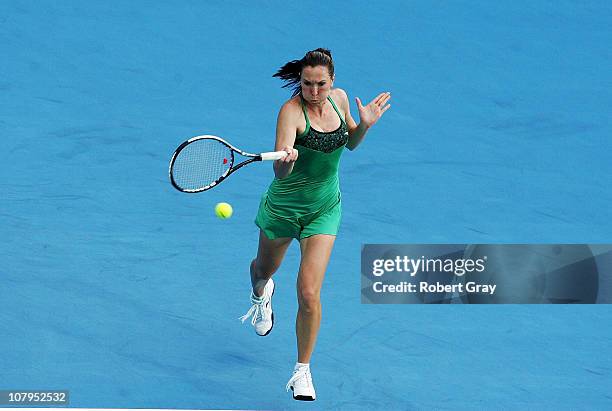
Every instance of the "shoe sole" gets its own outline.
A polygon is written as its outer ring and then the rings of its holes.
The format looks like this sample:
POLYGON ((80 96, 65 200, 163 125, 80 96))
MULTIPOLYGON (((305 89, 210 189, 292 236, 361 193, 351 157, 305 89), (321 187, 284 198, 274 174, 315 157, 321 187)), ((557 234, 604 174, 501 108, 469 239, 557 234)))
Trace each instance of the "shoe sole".
MULTIPOLYGON (((269 335, 273 328, 274 324, 274 313, 272 310, 272 315, 271 317, 272 321, 272 325, 270 329, 264 334, 263 335, 255 333, 259 336, 262 337, 269 335)), ((274 287, 272 294, 270 298, 270 300, 273 296, 275 292, 275 288, 277 287, 274 287)), ((270 302, 270 306, 272 309, 271 300, 270 302)))
MULTIPOLYGON (((305 401, 313 401, 316 399, 310 396, 305 396, 299 395, 297 396, 293 395, 294 400, 305 401)), ((291 387, 292 393, 294 392, 293 387, 291 387)))

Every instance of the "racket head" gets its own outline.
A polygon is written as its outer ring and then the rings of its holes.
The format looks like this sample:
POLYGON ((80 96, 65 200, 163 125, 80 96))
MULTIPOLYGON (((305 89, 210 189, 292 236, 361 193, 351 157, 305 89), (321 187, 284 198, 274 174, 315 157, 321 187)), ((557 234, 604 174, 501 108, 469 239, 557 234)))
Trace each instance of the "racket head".
POLYGON ((216 136, 204 135, 192 138, 182 143, 175 151, 170 161, 169 174, 172 185, 178 190, 187 193, 195 193, 205 191, 212 188, 228 176, 232 169, 234 162, 234 148, 224 140, 216 136))

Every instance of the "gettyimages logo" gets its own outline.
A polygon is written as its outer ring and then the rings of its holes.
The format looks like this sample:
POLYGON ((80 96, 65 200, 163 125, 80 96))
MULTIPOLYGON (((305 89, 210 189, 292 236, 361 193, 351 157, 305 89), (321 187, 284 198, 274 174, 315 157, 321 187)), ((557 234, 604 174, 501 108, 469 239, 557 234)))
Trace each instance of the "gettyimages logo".
POLYGON ((362 250, 362 302, 387 304, 402 303, 465 303, 469 304, 542 303, 612 303, 612 245, 558 244, 500 244, 478 245, 437 244, 433 245, 365 245, 362 250))
POLYGON ((395 259, 377 259, 373 261, 372 268, 372 274, 375 276, 381 276, 388 272, 404 272, 408 273, 413 277, 420 272, 440 272, 451 273, 457 276, 462 276, 467 273, 475 272, 484 272, 487 255, 477 259, 457 259, 425 258, 425 256, 415 259, 405 256, 396 256, 395 259))

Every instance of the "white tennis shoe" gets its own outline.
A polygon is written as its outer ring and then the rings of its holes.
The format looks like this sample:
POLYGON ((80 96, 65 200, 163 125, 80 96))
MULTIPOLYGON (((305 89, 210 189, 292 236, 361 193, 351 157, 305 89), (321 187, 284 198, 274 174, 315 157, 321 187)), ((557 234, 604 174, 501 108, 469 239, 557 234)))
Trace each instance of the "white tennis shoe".
POLYGON ((244 323, 249 317, 252 317, 251 322, 255 329, 256 333, 260 336, 267 336, 272 330, 274 323, 274 318, 271 301, 275 288, 273 280, 270 278, 266 284, 263 295, 259 297, 252 292, 250 298, 252 305, 246 314, 239 319, 244 323))
POLYGON ((294 399, 304 401, 313 401, 316 399, 316 395, 312 380, 312 377, 310 371, 309 366, 296 366, 292 376, 286 386, 286 391, 292 390, 294 399))

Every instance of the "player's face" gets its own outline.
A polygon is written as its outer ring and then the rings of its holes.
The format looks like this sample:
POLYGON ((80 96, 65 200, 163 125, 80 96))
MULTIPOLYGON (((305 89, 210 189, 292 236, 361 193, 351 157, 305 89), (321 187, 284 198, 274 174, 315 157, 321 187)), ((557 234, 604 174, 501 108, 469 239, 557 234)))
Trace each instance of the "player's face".
POLYGON ((303 98, 308 102, 315 105, 323 104, 329 95, 333 82, 333 78, 330 77, 328 68, 325 66, 317 66, 315 67, 307 66, 303 68, 301 75, 301 87, 303 98))

